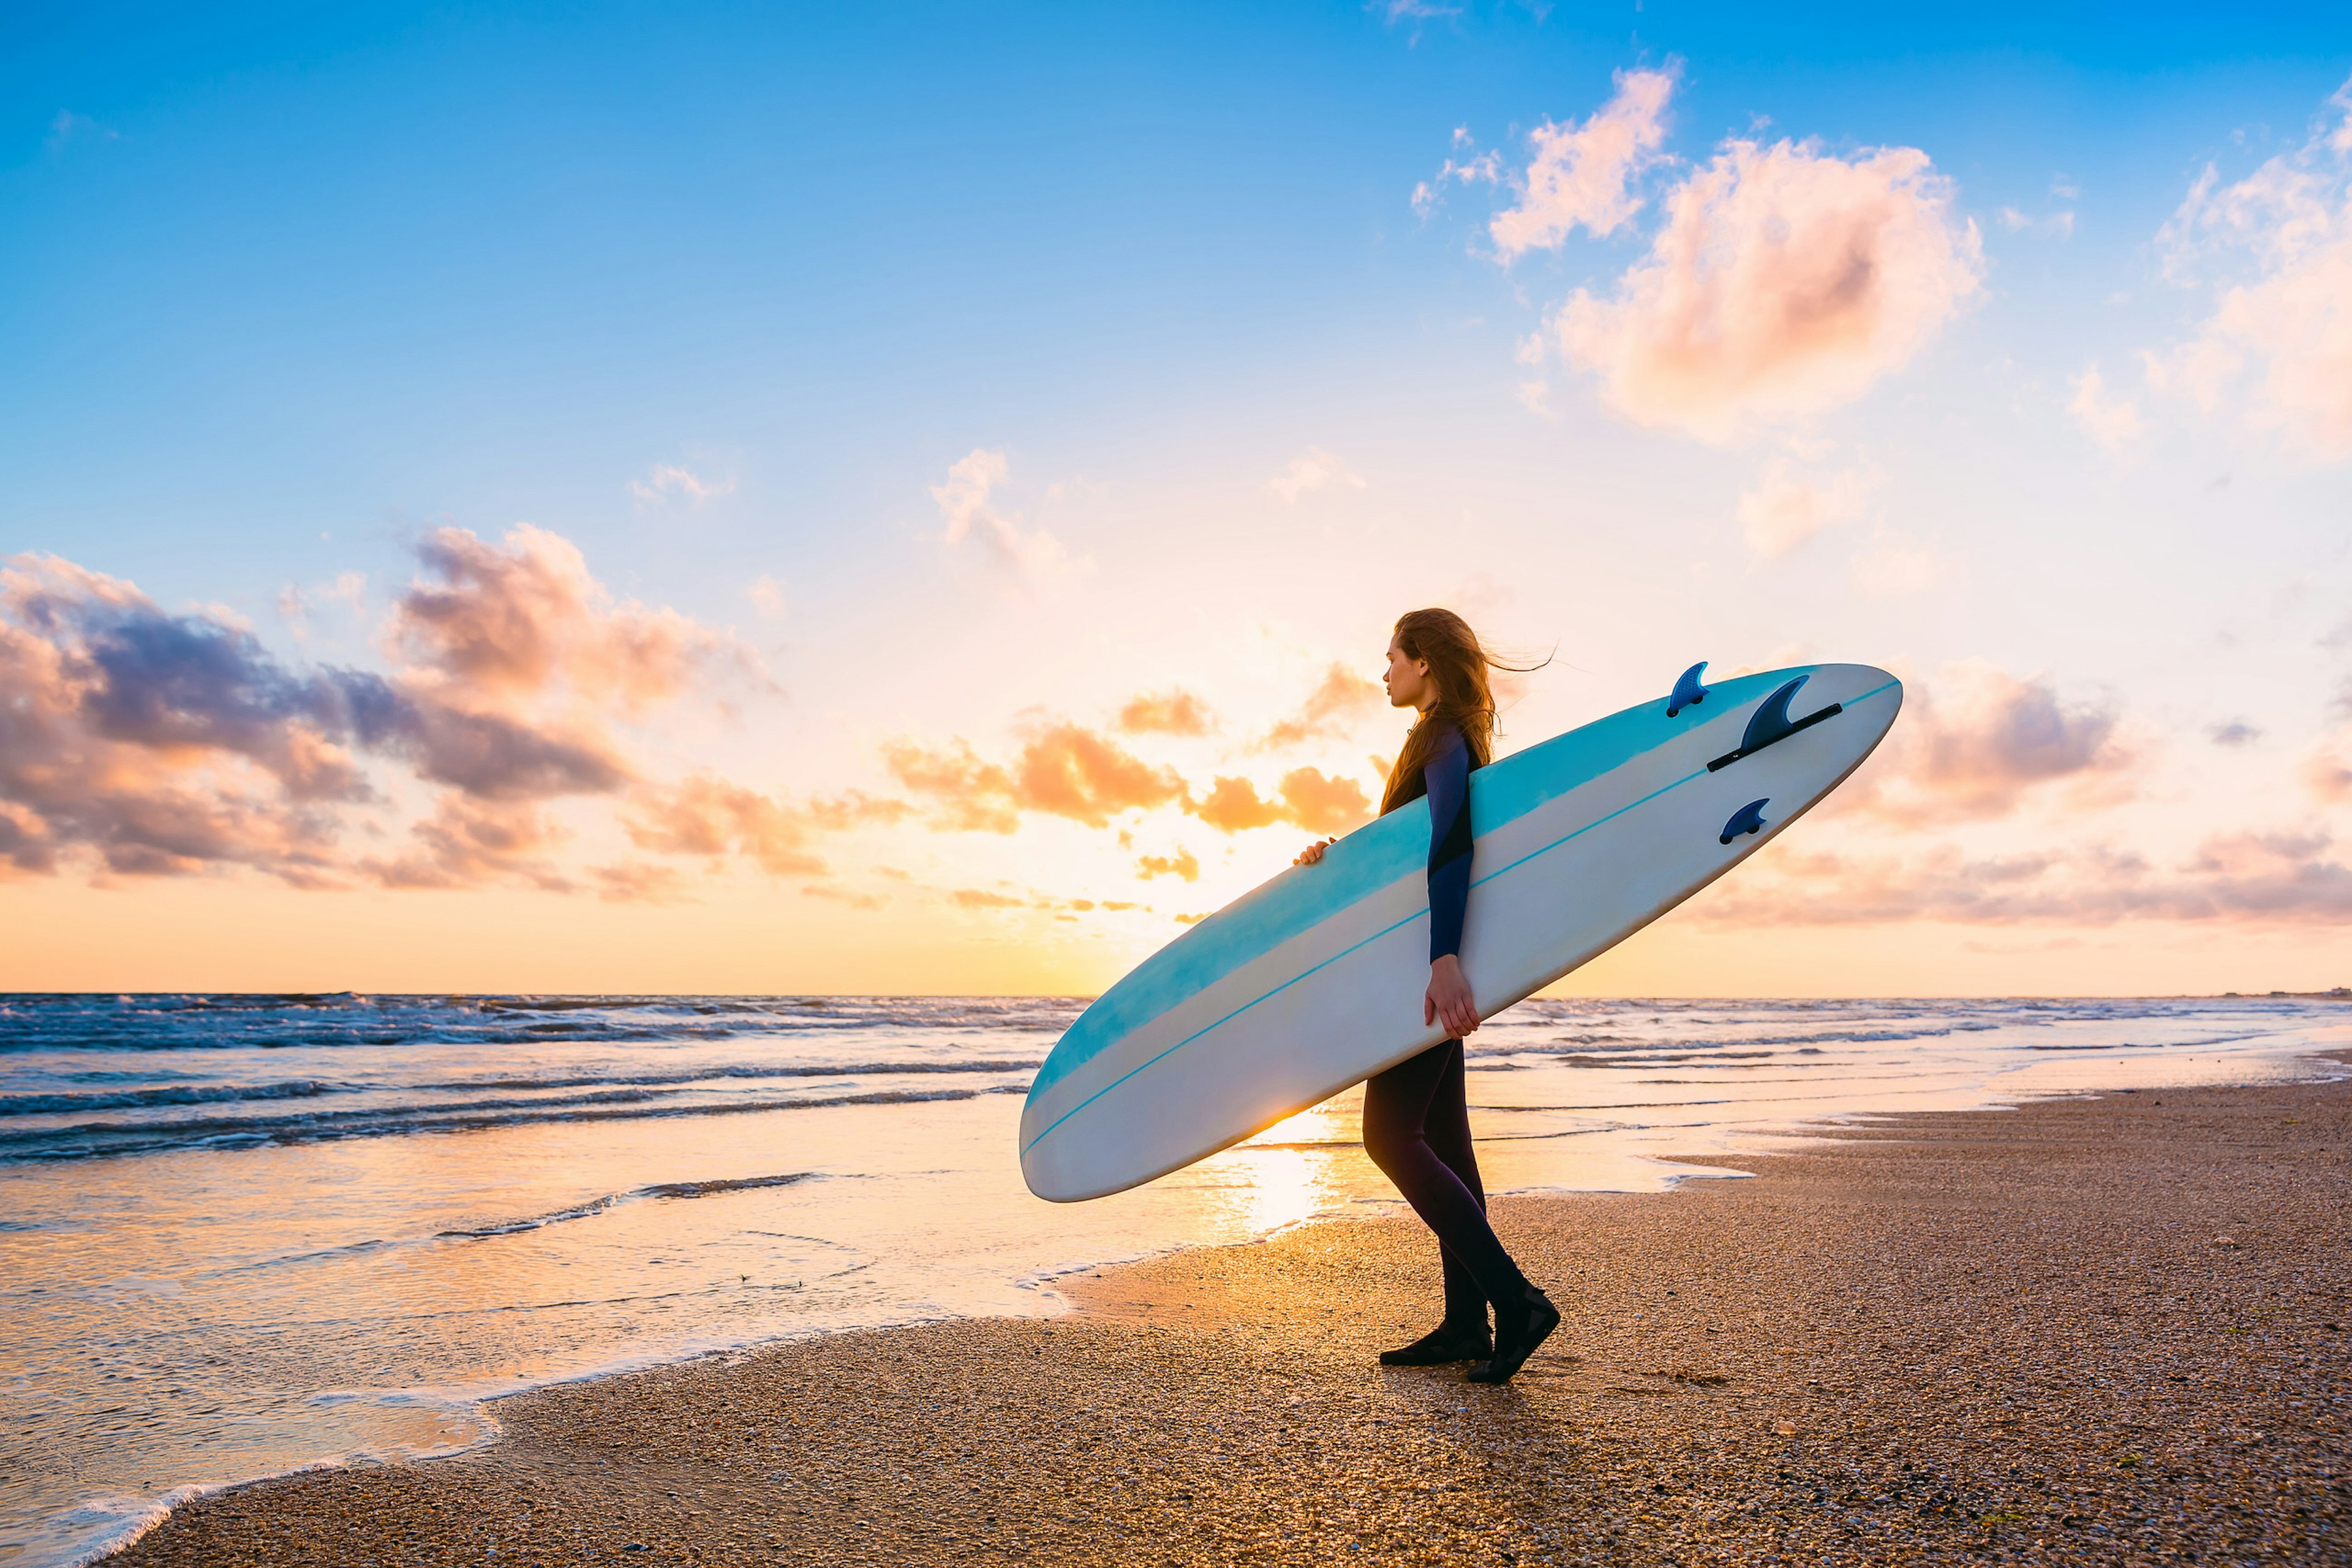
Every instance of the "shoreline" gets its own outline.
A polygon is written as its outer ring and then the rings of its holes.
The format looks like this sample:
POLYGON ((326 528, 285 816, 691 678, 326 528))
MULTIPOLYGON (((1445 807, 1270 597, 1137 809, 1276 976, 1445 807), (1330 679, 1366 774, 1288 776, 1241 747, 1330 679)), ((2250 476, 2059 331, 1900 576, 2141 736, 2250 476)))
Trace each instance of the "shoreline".
POLYGON ((2352 1394, 2343 1377, 2352 1271, 2337 1237, 2352 1184, 2352 1080, 2257 1088, 2142 1090, 1818 1130, 1826 1148, 1708 1162, 1762 1180, 1681 1184, 1661 1194, 1552 1194, 1497 1200, 1498 1226, 1570 1313, 1561 1332, 1507 1390, 1470 1389, 1453 1373, 1381 1370, 1371 1352, 1417 1331, 1435 1289, 1427 1238, 1409 1219, 1319 1220, 1242 1247, 1190 1248, 1076 1277, 1072 1315, 961 1320, 802 1339, 502 1398, 490 1444, 428 1463, 309 1471, 225 1489, 184 1505, 110 1563, 405 1562, 498 1552, 503 1561, 1132 1561, 1147 1538, 1170 1560, 1579 1562, 1879 1560, 1899 1544, 1923 1558, 2198 1555, 2262 1540, 2294 1561, 2340 1561, 2351 1528, 2352 1394))

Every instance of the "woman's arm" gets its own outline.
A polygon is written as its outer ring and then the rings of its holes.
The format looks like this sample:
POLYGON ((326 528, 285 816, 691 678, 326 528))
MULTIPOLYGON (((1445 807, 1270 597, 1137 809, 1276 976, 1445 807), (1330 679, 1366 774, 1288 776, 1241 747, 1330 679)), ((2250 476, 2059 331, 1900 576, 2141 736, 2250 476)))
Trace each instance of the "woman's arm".
POLYGON ((1480 1019, 1459 959, 1471 876, 1473 844, 1467 791, 1468 752, 1458 732, 1447 734, 1423 769, 1431 822, 1431 842, 1427 871, 1431 921, 1432 980, 1424 1000, 1424 1023, 1441 1020, 1456 1038, 1476 1029, 1480 1019))

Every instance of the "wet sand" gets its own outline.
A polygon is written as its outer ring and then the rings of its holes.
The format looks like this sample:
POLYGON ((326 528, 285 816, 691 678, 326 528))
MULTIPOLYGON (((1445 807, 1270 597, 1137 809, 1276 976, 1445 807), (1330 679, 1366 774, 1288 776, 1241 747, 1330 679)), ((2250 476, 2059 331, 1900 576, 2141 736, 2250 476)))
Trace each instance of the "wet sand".
POLYGON ((975 1321, 841 1336, 536 1393, 501 1403, 506 1436, 490 1448, 437 1463, 309 1473, 221 1493, 187 1507, 115 1561, 129 1563, 1857 1563, 2028 1560, 2352 1563, 2352 1082, 2259 1089, 2143 1091, 1994 1112, 1911 1117, 1843 1134, 1823 1151, 1748 1162, 1756 1180, 1692 1182, 1675 1194, 1503 1199, 1497 1228, 1568 1312, 1563 1329, 1510 1387, 1467 1386, 1456 1370, 1382 1370, 1373 1354, 1423 1330, 1434 1313, 1434 1247, 1409 1220, 1308 1225, 1261 1245, 1189 1252, 1075 1281, 1084 1311, 1055 1321, 975 1321))

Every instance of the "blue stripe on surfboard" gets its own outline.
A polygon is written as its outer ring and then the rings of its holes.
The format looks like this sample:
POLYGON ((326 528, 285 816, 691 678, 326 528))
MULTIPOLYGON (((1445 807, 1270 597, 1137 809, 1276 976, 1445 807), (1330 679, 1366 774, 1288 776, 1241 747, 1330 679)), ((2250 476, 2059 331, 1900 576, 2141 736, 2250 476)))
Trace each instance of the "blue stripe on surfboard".
MULTIPOLYGON (((1093 1004, 1058 1042, 1030 1087, 1031 1100, 1101 1052, 1190 996, 1404 875, 1426 858, 1427 810, 1408 807, 1379 819, 1335 844, 1312 878, 1276 878, 1150 957, 1093 1004)), ((1694 728, 1813 666, 1736 678, 1708 690, 1723 707, 1690 709, 1670 721, 1655 701, 1614 713, 1504 759, 1471 776, 1473 835, 1483 836, 1694 728)))
MULTIPOLYGON (((1185 1037, 1095 1091, 1022 1146, 1024 1156, 1062 1124, 1098 1099, 1180 1050, 1326 967, 1407 925, 1428 917, 1425 907, 1342 950, 1185 1037)), ((1546 844, 1473 881, 1474 889, 1517 869, 1622 816, 1696 779, 1707 776, 1708 770, 1702 767, 1546 844)), ((1888 680, 1843 704, 1848 711, 1899 685, 1899 681, 1888 680)), ((1034 1082, 1029 1098, 1034 1099, 1038 1088, 1034 1082)))

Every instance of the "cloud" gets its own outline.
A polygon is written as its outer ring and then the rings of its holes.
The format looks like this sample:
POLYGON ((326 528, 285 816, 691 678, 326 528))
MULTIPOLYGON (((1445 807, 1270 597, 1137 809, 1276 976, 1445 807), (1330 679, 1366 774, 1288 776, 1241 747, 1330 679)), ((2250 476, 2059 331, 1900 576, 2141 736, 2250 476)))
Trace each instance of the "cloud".
POLYGON ((1529 134, 1534 152, 1521 182, 1519 203, 1494 217, 1488 228, 1502 259, 1508 262, 1532 248, 1557 248, 1579 225, 1604 238, 1631 219, 1643 204, 1629 188, 1633 178, 1661 157, 1665 111, 1680 67, 1672 65, 1664 70, 1619 71, 1614 78, 1616 91, 1610 102, 1577 128, 1545 121, 1529 134))
POLYGON ((2136 444, 2145 433, 2145 422, 2134 399, 2109 395, 2100 368, 2094 363, 2073 382, 2074 395, 2068 409, 2090 436, 2110 453, 2117 453, 2136 444))
POLYGON ((1275 724, 1251 749, 1262 752, 1282 749, 1328 734, 1342 732, 1360 715, 1386 706, 1386 693, 1381 685, 1354 673, 1347 666, 1336 662, 1328 667, 1319 685, 1293 717, 1275 724))
POLYGON ((412 828, 413 848, 392 858, 370 858, 361 861, 361 868, 386 888, 435 889, 461 889, 505 879, 520 879, 547 891, 569 892, 574 885, 557 870, 547 856, 570 836, 541 805, 472 800, 457 791, 442 795, 432 815, 412 828))
POLYGON ((2318 123, 2302 145, 2272 158, 2242 181, 2223 186, 2210 164, 2158 237, 2168 275, 2183 284, 2219 283, 2215 307, 2190 341, 2147 358, 2151 384, 2185 395, 2208 411, 2241 395, 2246 418, 2259 427, 2281 430, 2321 458, 2352 457, 2352 80, 2329 99, 2330 117, 2318 123))
POLYGON ((1204 701, 1181 689, 1166 692, 1140 694, 1128 702, 1119 713, 1118 727, 1129 733, 1160 733, 1194 737, 1206 735, 1216 724, 1204 701))
POLYGON ((323 604, 341 603, 354 616, 360 613, 366 583, 365 574, 353 571, 341 573, 326 584, 306 588, 290 585, 281 590, 278 602, 279 615, 298 640, 307 640, 310 618, 313 611, 323 604))
POLYGON ((884 747, 885 762, 902 786, 933 804, 935 827, 966 831, 1013 832, 1023 811, 1060 816, 1098 828, 1121 813, 1183 802, 1189 797, 1183 780, 1171 769, 1143 763, 1108 737, 1074 723, 1061 721, 1031 737, 1011 766, 983 761, 960 738, 947 749, 932 750, 902 740, 884 747))
POLYGON ((18 555, 0 565, 0 855, 16 873, 52 874, 71 855, 89 854, 103 870, 122 875, 183 874, 226 863, 256 867, 303 886, 332 881, 341 807, 373 798, 352 750, 352 694, 368 694, 372 679, 341 671, 302 676, 278 666, 250 631, 208 614, 167 615, 132 584, 51 556, 18 555))
POLYGON ((1969 923, 2105 925, 2126 920, 2226 921, 2260 925, 2338 924, 2352 915, 2352 868, 2326 856, 2333 842, 2325 833, 2237 833, 2210 837, 2185 860, 2168 868, 2154 868, 2139 856, 2098 847, 2007 857, 1970 857, 1948 844, 1909 855, 1869 857, 1773 853, 1706 898, 1693 912, 1705 922, 1719 926, 1861 925, 1918 920, 1969 923))
POLYGON ((1187 807, 1210 826, 1228 834, 1287 822, 1315 833, 1341 833, 1371 819, 1371 804, 1360 786, 1351 780, 1326 775, 1309 766, 1286 773, 1279 784, 1277 800, 1262 799, 1251 780, 1240 777, 1217 776, 1207 797, 1187 807))
POLYGON ((1303 767, 1284 774, 1279 789, 1292 822, 1312 833, 1341 834, 1371 819, 1371 805, 1363 789, 1352 779, 1325 775, 1313 767, 1303 767))
POLYGON ((783 583, 772 576, 763 574, 756 579, 746 591, 746 595, 751 602, 756 611, 764 618, 774 620, 785 618, 788 609, 783 583))
POLYGON ((2012 206, 2000 207, 1996 216, 2003 228, 2012 233, 2032 232, 2037 235, 2063 239, 2072 238, 2076 214, 2070 210, 2061 210, 2038 219, 2012 206))
POLYGON ((1867 596, 1884 597, 1927 592, 1943 577, 1947 567, 1944 559, 1927 544, 1883 526, 1873 532, 1868 547, 1853 559, 1850 571, 1855 588, 1867 596))
POLYGON ((1187 882, 1198 881, 1200 874, 1199 862, 1188 849, 1179 847, 1172 857, 1143 856, 1138 859, 1138 876, 1140 880, 1164 875, 1175 876, 1187 882))
POLYGON ((402 595, 385 626, 384 645, 398 661, 388 675, 344 668, 289 668, 222 610, 168 615, 131 584, 49 556, 17 556, 0 567, 0 854, 16 872, 54 873, 78 857, 111 874, 156 876, 247 865, 302 887, 344 886, 355 876, 404 887, 444 887, 512 876, 551 889, 571 885, 544 858, 561 831, 534 804, 555 796, 612 795, 627 788, 639 771, 604 731, 607 715, 631 716, 708 686, 724 670, 757 668, 730 640, 672 612, 611 603, 567 542, 537 530, 518 529, 500 548, 454 528, 433 534, 419 549, 429 575, 402 595), (371 780, 371 764, 443 788, 404 853, 352 859, 340 846, 356 814, 376 832, 390 803, 371 780))
POLYGON ((102 142, 121 141, 121 132, 102 125, 91 117, 67 110, 61 110, 49 121, 44 141, 47 150, 53 154, 59 153, 73 142, 94 140, 102 142))
POLYGON ((1460 6, 1441 4, 1434 0, 1366 0, 1365 10, 1380 15, 1391 26, 1402 22, 1413 23, 1412 38, 1417 44, 1419 37, 1419 23, 1453 17, 1462 14, 1460 6))
POLYGON ((469 707, 518 707, 540 698, 564 698, 635 711, 679 696, 707 679, 728 673, 761 675, 756 658, 733 639, 672 610, 614 602, 570 540, 524 523, 495 545, 461 528, 439 528, 417 546, 429 577, 413 584, 394 605, 387 641, 409 664, 412 682, 446 688, 469 707))
POLYGON ((676 868, 654 863, 625 862, 589 868, 600 898, 608 902, 640 902, 661 906, 688 900, 687 881, 676 868))
POLYGON ((1638 424, 1679 429, 1710 442, 1731 441, 1755 426, 1797 423, 1855 399, 1921 351, 1979 288, 1983 265, 1977 228, 1952 216, 1952 187, 1918 149, 1888 147, 1845 159, 1787 140, 1769 146, 1735 138, 1667 196, 1665 222, 1646 257, 1625 273, 1608 300, 1578 290, 1552 323, 1567 361, 1599 376, 1605 403, 1638 424))
POLYGON ((1004 516, 991 506, 994 490, 1009 478, 1009 463, 1003 452, 975 448, 950 467, 946 481, 928 489, 946 524, 942 541, 951 548, 977 537, 999 563, 1035 580, 1051 580, 1067 575, 1077 566, 1057 540, 1042 528, 1024 532, 1014 519, 1004 516))
POLYGON ((740 854, 774 876, 823 874, 826 864, 809 848, 813 825, 808 817, 758 792, 702 773, 668 786, 643 788, 633 796, 621 820, 628 837, 640 849, 657 854, 715 857, 740 854))
POLYGON ((1301 495, 1329 489, 1365 489, 1368 482, 1348 469, 1337 457, 1318 447, 1312 447, 1293 461, 1285 472, 1268 480, 1267 489, 1286 504, 1295 504, 1301 495))
POLYGON ((2300 782, 2313 796, 2326 805, 2352 803, 2352 731, 2339 731, 2315 741, 2301 760, 2296 770, 2300 782))
POLYGON ((657 505, 680 499, 697 509, 712 500, 732 493, 735 489, 734 479, 708 479, 681 466, 666 464, 656 466, 644 479, 633 480, 627 488, 640 504, 657 505))
POLYGON ((2008 815, 2047 786, 2066 783, 2076 804, 2108 804, 2126 795, 2143 757, 2125 737, 2116 710, 2102 704, 2064 702, 2046 678, 2021 679, 1979 660, 1947 665, 1933 682, 1912 682, 1902 720, 1846 796, 1846 805, 1906 826, 1987 819, 2008 815))
POLYGON ((2259 729, 2242 720, 2233 720, 2210 725, 2207 732, 2210 740, 2216 745, 2232 748, 2243 747, 2259 739, 2262 732, 2259 729))
MULTIPOLYGON (((1447 183, 1498 184, 1501 177, 1500 153, 1491 150, 1459 160, 1449 157, 1433 180, 1416 184, 1410 201, 1416 215, 1425 218, 1438 204, 1447 183)), ((1465 149, 1471 143, 1467 128, 1457 128, 1453 136, 1456 149, 1465 149)))
POLYGON ((1848 468, 1823 475, 1799 473, 1786 458, 1775 458, 1767 466, 1756 488, 1741 494, 1736 512, 1748 547, 1767 558, 1786 555, 1828 526, 1852 521, 1863 514, 1874 485, 1860 470, 1848 468))

